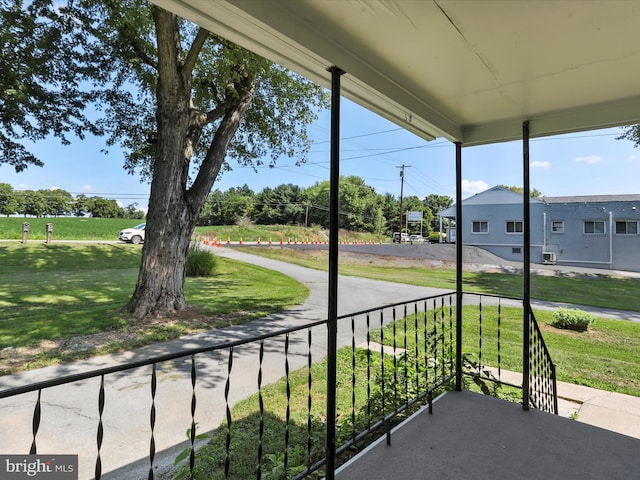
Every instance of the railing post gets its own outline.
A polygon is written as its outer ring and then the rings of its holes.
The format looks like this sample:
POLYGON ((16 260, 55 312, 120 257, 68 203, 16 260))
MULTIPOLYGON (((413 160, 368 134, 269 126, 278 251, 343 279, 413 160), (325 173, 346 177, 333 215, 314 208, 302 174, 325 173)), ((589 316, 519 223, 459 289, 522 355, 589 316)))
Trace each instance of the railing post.
POLYGON ((523 122, 523 247, 524 251, 523 266, 523 373, 523 409, 528 411, 529 407, 530 349, 530 252, 531 245, 530 230, 530 194, 529 161, 529 121, 523 122))
POLYGON ((462 391, 462 370, 463 366, 462 357, 462 314, 463 292, 463 282, 462 275, 463 267, 462 260, 463 256, 462 215, 462 144, 456 141, 456 236, 456 391, 462 391))
POLYGON ((335 479, 336 443, 336 393, 337 343, 337 314, 338 292, 338 257, 339 239, 338 234, 339 222, 339 147, 340 125, 340 77, 346 72, 334 66, 328 69, 331 74, 331 123, 330 168, 330 221, 329 244, 328 312, 327 379, 327 410, 326 433, 326 479, 331 480, 335 479))

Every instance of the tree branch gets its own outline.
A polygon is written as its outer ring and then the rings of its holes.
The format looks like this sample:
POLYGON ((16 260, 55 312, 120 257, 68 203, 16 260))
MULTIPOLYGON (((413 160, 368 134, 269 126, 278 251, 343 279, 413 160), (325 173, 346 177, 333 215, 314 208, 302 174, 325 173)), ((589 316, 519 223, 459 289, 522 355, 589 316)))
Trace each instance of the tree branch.
POLYGON ((230 143, 253 99, 255 88, 253 84, 255 77, 246 77, 242 83, 245 87, 240 97, 233 100, 227 107, 220 124, 208 149, 199 171, 187 195, 190 205, 204 205, 204 200, 209 193, 223 163, 230 143))
POLYGON ((229 108, 231 101, 227 97, 224 101, 217 105, 215 109, 208 111, 206 119, 205 124, 209 124, 214 122, 225 115, 229 108))
POLYGON ((185 75, 191 75, 196 63, 197 59, 204 44, 204 43, 210 35, 209 31, 203 28, 199 28, 196 36, 188 52, 188 54, 183 67, 183 71, 185 75))
MULTIPOLYGON (((145 51, 144 46, 144 41, 138 36, 135 28, 127 28, 127 19, 123 18, 123 27, 120 31, 120 35, 124 40, 123 45, 130 48, 132 53, 138 57, 145 64, 152 68, 157 70, 158 66, 154 58, 145 51)), ((121 3, 110 0, 104 0, 104 8, 108 9, 110 18, 118 18, 123 6, 119 4, 121 3)), ((121 51, 126 55, 124 46, 121 51)))

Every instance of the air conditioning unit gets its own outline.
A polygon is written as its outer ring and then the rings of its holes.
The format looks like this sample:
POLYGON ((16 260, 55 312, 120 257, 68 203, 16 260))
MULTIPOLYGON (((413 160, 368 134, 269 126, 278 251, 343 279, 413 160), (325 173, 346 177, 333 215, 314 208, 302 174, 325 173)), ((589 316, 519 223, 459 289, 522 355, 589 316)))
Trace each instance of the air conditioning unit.
POLYGON ((543 264, 547 264, 554 265, 556 264, 556 253, 554 252, 543 252, 543 264))

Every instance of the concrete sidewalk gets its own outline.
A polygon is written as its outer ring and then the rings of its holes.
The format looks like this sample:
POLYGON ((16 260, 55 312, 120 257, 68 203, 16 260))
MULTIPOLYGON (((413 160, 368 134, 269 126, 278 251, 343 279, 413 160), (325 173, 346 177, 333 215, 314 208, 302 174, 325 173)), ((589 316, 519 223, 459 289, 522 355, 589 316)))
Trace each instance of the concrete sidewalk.
MULTIPOLYGON (((557 382, 559 415, 568 418, 573 418, 580 422, 632 437, 640 439, 640 397, 595 389, 584 386, 562 382, 557 382)), ((520 373, 502 370, 501 375, 502 381, 517 385, 522 384, 522 377, 520 373)), ((497 369, 485 367, 489 371, 497 378, 497 369)))

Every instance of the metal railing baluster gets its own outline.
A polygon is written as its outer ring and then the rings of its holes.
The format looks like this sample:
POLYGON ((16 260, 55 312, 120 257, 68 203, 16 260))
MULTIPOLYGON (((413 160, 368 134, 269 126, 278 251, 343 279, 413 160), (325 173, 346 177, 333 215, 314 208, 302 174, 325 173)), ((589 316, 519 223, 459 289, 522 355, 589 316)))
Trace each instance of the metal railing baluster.
POLYGON ((355 442, 356 432, 356 346, 355 323, 355 316, 351 316, 351 416, 351 437, 355 442))
POLYGON ((370 315, 368 312, 366 315, 366 326, 367 334, 366 332, 367 354, 367 400, 366 404, 367 416, 367 429, 370 430, 371 428, 371 340, 370 319, 370 315))
POLYGON ((307 396, 308 394, 307 403, 307 459, 308 457, 307 468, 311 470, 313 457, 312 456, 313 441, 312 430, 312 380, 313 382, 312 373, 312 353, 311 349, 312 343, 312 329, 308 327, 308 334, 307 338, 308 342, 307 363, 307 379, 308 389, 307 396))
POLYGON ((445 316, 444 301, 444 297, 440 297, 441 302, 440 311, 441 312, 440 317, 441 336, 442 340, 441 342, 442 358, 442 378, 446 378, 446 359, 445 340, 446 336, 445 327, 445 316))
POLYGON ((286 395, 287 403, 285 415, 285 428, 284 451, 284 471, 287 472, 289 463, 289 450, 290 428, 291 406, 291 388, 290 381, 289 358, 289 332, 285 336, 285 347, 284 351, 285 357, 285 366, 286 388, 286 395))
POLYGON ((41 420, 41 394, 43 390, 39 389, 35 406, 34 411, 32 422, 32 437, 33 435, 32 443, 30 449, 30 455, 34 455, 37 454, 37 448, 36 439, 40 424, 41 420))
POLYGON ((393 394, 394 402, 393 406, 396 410, 398 406, 398 379, 397 356, 397 331, 396 324, 397 326, 396 317, 396 306, 392 310, 392 318, 393 352, 393 386, 394 396, 393 394))
POLYGON ((479 306, 478 329, 479 327, 478 336, 478 362, 477 366, 478 374, 480 374, 482 369, 482 351, 483 329, 482 331, 483 323, 483 312, 482 295, 479 298, 479 306))
POLYGON ((196 406, 196 381, 197 377, 195 355, 191 355, 191 382, 192 388, 191 411, 191 418, 192 420, 190 432, 190 437, 191 449, 189 457, 189 466, 191 475, 193 475, 195 464, 195 453, 196 429, 197 425, 195 420, 196 406))
POLYGON ((386 382, 385 373, 384 350, 384 310, 380 308, 380 342, 381 346, 380 351, 381 387, 381 402, 382 416, 384 417, 386 414, 386 382))
POLYGON ((95 480, 100 480, 101 478, 102 465, 101 462, 101 449, 103 441, 103 434, 104 434, 102 418, 104 410, 105 400, 104 379, 104 375, 102 375, 99 389, 98 402, 98 409, 99 417, 97 433, 97 452, 95 468, 95 480))
POLYGON ((402 356, 403 360, 404 380, 405 402, 407 409, 409 405, 409 391, 408 358, 407 353, 408 349, 407 336, 408 338, 407 329, 407 304, 404 305, 403 322, 403 351, 402 356))
POLYGON ((430 366, 429 357, 429 345, 428 322, 428 301, 424 300, 424 310, 423 314, 424 324, 424 331, 423 336, 424 342, 423 353, 424 351, 425 373, 425 389, 428 389, 429 385, 429 370, 430 366))
POLYGON ((264 402, 262 390, 262 371, 264 355, 264 340, 260 341, 259 360, 258 383, 259 416, 259 435, 258 448, 257 471, 257 479, 260 480, 262 475, 262 461, 263 451, 264 429, 264 402))
POLYGON ((227 378, 226 378, 224 395, 225 399, 226 425, 225 448, 225 465, 224 470, 225 478, 230 478, 230 469, 231 455, 230 450, 232 431, 231 433, 232 423, 232 419, 229 399, 230 385, 230 381, 233 363, 233 357, 234 349, 233 346, 229 348, 227 367, 227 378))
POLYGON ((432 351, 434 366, 434 382, 437 383, 438 373, 438 353, 437 349, 438 345, 438 339, 437 316, 437 303, 435 297, 433 300, 433 309, 432 311, 433 315, 433 319, 432 342, 431 340, 432 347, 432 351))
POLYGON ((157 375, 156 366, 155 362, 152 366, 151 383, 151 398, 150 421, 150 451, 149 456, 150 462, 148 476, 148 480, 153 480, 154 476, 153 466, 154 462, 156 445, 155 447, 155 439, 154 435, 155 431, 156 413, 155 399, 157 387, 157 375))
POLYGON ((454 328, 453 317, 454 319, 453 310, 453 296, 449 295, 449 354, 449 361, 450 367, 449 372, 451 375, 455 373, 454 348, 454 335, 453 337, 454 328))
POLYGON ((502 311, 502 307, 501 298, 498 301, 498 306, 497 329, 497 352, 498 374, 498 380, 501 381, 501 327, 502 311))
POLYGON ((417 301, 414 305, 414 353, 415 383, 415 391, 418 392, 420 391, 420 361, 419 348, 418 329, 419 331, 418 322, 418 304, 417 301))

